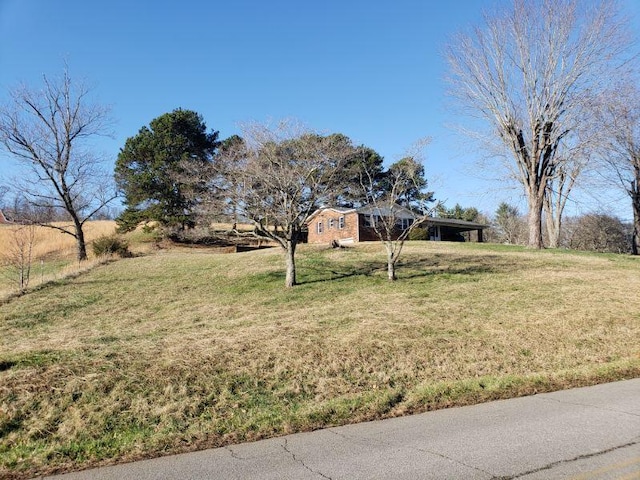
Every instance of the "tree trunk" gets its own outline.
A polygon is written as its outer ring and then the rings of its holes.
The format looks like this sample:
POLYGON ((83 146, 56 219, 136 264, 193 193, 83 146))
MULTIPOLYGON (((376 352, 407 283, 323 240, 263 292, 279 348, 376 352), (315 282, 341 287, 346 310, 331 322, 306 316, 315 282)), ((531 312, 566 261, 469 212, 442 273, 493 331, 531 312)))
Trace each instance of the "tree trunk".
POLYGON ((74 220, 75 230, 75 235, 77 246, 77 258, 79 262, 87 260, 87 255, 86 244, 83 230, 82 225, 78 220, 74 220))
POLYGON ((559 240, 561 228, 560 219, 552 212, 546 209, 545 214, 545 218, 547 230, 548 240, 548 248, 558 248, 559 244, 559 240))
POLYGON ((286 242, 286 275, 285 286, 288 288, 293 287, 296 283, 295 251, 297 244, 295 241, 290 240, 286 242))
POLYGON ((633 211, 634 218, 633 221, 632 248, 632 255, 639 255, 640 245, 640 179, 637 181, 632 182, 631 194, 633 211))
POLYGON ((387 252, 387 265, 388 281, 394 281, 397 279, 396 274, 396 262, 397 256, 396 258, 394 254, 392 245, 385 244, 387 252))
POLYGON ((640 208, 636 208, 634 212, 634 220, 632 242, 632 255, 639 255, 640 247, 640 208))
POLYGON ((560 231, 556 222, 557 218, 555 214, 554 207, 555 206, 550 192, 548 192, 544 199, 543 206, 544 217, 546 228, 548 243, 548 248, 556 248, 558 247, 560 231))
POLYGON ((542 198, 534 193, 529 195, 528 205, 529 209, 528 214, 528 227, 529 231, 528 248, 543 249, 542 227, 542 215, 543 203, 542 198))

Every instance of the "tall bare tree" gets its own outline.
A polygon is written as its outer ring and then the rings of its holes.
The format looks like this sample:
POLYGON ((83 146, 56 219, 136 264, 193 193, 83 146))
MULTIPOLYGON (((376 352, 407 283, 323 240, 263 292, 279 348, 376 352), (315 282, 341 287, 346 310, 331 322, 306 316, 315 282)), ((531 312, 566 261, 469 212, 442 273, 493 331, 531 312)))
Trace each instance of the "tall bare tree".
POLYGON ((640 250, 640 94, 640 90, 633 84, 629 83, 621 87, 616 96, 607 98, 604 103, 605 107, 601 110, 604 119, 603 123, 606 127, 608 141, 604 146, 602 155, 608 167, 608 175, 630 197, 633 214, 632 255, 638 255, 640 250))
POLYGON ((283 122, 274 127, 260 123, 243 126, 242 142, 236 141, 225 146, 216 160, 218 172, 223 171, 222 175, 216 175, 217 194, 235 214, 254 223, 256 236, 271 239, 281 246, 285 252, 286 262, 286 287, 293 287, 297 282, 296 275, 295 252, 308 218, 319 206, 333 198, 338 184, 334 180, 353 151, 349 138, 339 135, 322 136, 290 122, 283 122), (224 194, 220 194, 220 189, 225 190, 224 194))
POLYGON ((544 214, 549 248, 558 248, 562 231, 562 224, 563 214, 571 193, 579 176, 586 167, 590 156, 586 148, 584 149, 577 148, 574 152, 569 150, 558 155, 568 155, 559 161, 555 175, 548 182, 546 191, 544 195, 543 204, 544 214))
POLYGON ((33 206, 61 208, 69 215, 71 226, 46 224, 76 238, 78 260, 85 260, 87 256, 83 225, 115 197, 115 189, 109 187, 111 176, 102 167, 102 160, 88 148, 87 141, 94 137, 106 134, 110 120, 107 108, 91 101, 89 97, 90 90, 82 83, 74 84, 66 68, 61 78, 55 80, 43 75, 43 88, 37 89, 21 86, 10 91, 8 103, 0 107, 0 144, 25 167, 18 189, 33 206))
POLYGON ((445 50, 450 69, 451 93, 467 111, 490 125, 494 137, 508 153, 518 180, 522 184, 528 203, 529 247, 542 248, 542 212, 545 198, 558 175, 570 175, 570 169, 563 168, 569 157, 558 154, 565 144, 575 145, 581 137, 579 133, 597 96, 610 87, 611 80, 623 74, 624 57, 630 45, 626 20, 620 15, 615 0, 594 1, 572 0, 513 0, 510 7, 493 14, 485 14, 483 25, 456 37, 445 50))

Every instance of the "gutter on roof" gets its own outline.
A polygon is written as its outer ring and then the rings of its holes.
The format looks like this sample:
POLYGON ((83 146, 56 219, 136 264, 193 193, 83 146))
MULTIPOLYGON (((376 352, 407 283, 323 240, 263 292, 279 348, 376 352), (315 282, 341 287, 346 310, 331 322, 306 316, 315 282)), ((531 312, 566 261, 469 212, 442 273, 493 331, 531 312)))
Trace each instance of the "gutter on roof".
POLYGON ((329 210, 336 212, 336 213, 345 214, 358 211, 354 208, 347 208, 343 209, 335 207, 321 207, 313 212, 308 218, 305 223, 309 223, 315 216, 322 212, 329 210))
POLYGON ((434 225, 446 226, 455 227, 467 227, 471 229, 482 229, 489 228, 489 225, 481 224, 479 223, 456 219, 447 219, 436 217, 428 217, 424 222, 434 225))

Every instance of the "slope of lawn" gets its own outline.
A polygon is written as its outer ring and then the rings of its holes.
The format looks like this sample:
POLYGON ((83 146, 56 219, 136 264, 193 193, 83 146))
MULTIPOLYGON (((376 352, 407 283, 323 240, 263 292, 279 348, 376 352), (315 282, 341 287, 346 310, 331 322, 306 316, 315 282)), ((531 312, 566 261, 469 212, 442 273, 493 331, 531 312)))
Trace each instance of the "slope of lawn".
POLYGON ((274 249, 226 255, 197 251, 167 251, 99 266, 77 278, 60 281, 0 306, 0 478, 19 478, 268 437, 287 433, 638 376, 640 372, 640 261, 628 256, 564 253, 485 245, 414 242, 406 247, 397 283, 387 282, 382 248, 378 243, 337 250, 303 245, 298 254, 299 286, 285 291, 280 250, 274 249))
MULTIPOLYGON (((112 235, 115 231, 116 225, 114 221, 103 220, 101 221, 90 221, 85 224, 84 232, 87 243, 87 251, 91 261, 81 265, 77 264, 76 241, 72 236, 54 228, 39 226, 27 226, 16 224, 0 225, 0 303, 17 292, 19 288, 20 271, 29 269, 29 277, 28 285, 34 287, 59 278, 76 274, 100 262, 93 254, 91 246, 92 241, 104 235, 112 235), (26 258, 30 245, 31 262, 22 261, 20 254, 24 253, 26 258), (30 227, 34 229, 31 242, 27 241, 30 227)), ((69 223, 55 221, 52 225, 56 227, 71 229, 69 223)))

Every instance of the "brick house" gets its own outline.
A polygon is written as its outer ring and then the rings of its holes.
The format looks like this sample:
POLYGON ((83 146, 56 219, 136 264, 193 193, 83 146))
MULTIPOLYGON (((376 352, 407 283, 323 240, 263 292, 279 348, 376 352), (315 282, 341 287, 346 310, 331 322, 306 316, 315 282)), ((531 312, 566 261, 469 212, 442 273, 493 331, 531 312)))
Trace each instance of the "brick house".
POLYGON ((360 241, 360 229, 359 214, 356 208, 334 208, 328 207, 316 210, 310 217, 307 222, 308 228, 308 243, 330 243, 336 241, 342 244, 348 244, 360 241))
MULTIPOLYGON (((365 206, 358 208, 347 208, 323 207, 315 211, 307 220, 308 232, 308 243, 325 244, 336 242, 342 245, 366 241, 375 241, 379 239, 370 224, 380 213, 370 206, 365 206)), ((439 241, 465 241, 464 233, 469 232, 466 236, 479 242, 483 241, 483 229, 487 228, 487 225, 455 219, 446 219, 434 217, 429 217, 425 222, 428 229, 430 240, 439 241)), ((397 215, 400 228, 408 228, 417 216, 408 209, 402 209, 397 215)))

